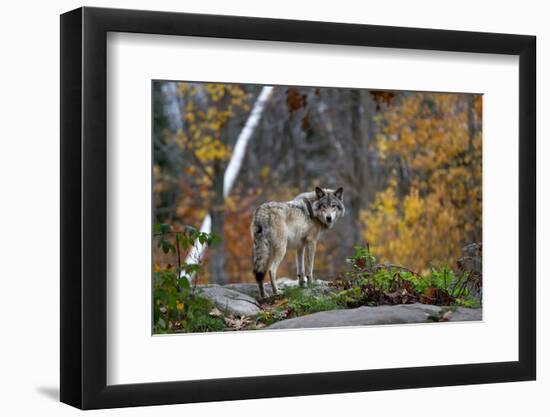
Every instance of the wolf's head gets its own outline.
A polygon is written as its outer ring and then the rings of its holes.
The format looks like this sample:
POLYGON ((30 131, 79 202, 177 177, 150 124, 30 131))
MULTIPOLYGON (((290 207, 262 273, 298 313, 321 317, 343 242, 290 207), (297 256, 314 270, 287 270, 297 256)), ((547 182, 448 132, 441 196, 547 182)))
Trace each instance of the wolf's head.
POLYGON ((314 216, 327 228, 331 228, 338 219, 344 216, 345 212, 345 208, 343 202, 343 188, 341 187, 334 191, 327 189, 322 189, 319 187, 315 188, 316 199, 312 204, 313 212, 314 216))

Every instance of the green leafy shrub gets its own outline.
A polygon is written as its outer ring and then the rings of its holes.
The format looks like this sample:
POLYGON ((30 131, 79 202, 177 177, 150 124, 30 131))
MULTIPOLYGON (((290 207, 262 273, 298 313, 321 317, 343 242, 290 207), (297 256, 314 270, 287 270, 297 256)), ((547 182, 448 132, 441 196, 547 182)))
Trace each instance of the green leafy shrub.
POLYGON ((432 268, 429 276, 423 276, 405 267, 399 265, 378 263, 375 257, 371 253, 369 247, 356 246, 353 256, 349 260, 353 269, 332 284, 336 291, 334 297, 337 303, 346 308, 352 308, 364 305, 394 304, 420 302, 429 304, 446 305, 461 305, 471 307, 479 307, 480 301, 476 298, 470 296, 469 285, 470 274, 466 272, 457 275, 450 267, 432 268))
POLYGON ((196 293, 195 288, 191 286, 190 277, 201 272, 200 260, 195 263, 186 263, 182 261, 192 247, 198 242, 202 244, 211 244, 214 240, 214 236, 199 231, 192 227, 186 227, 183 232, 173 232, 168 224, 154 224, 153 235, 157 241, 157 245, 166 253, 173 253, 176 257, 176 267, 169 265, 163 268, 155 265, 153 273, 153 333, 182 332, 196 332, 219 331, 226 327, 222 317, 210 315, 213 307, 210 301, 196 293))

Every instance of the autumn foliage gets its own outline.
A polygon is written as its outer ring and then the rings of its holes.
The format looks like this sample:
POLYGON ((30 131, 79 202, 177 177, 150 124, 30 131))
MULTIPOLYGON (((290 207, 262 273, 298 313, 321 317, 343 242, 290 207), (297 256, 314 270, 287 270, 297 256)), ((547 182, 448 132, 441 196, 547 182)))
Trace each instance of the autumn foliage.
POLYGON ((396 260, 420 272, 433 264, 452 264, 459 258, 463 245, 481 240, 482 169, 481 162, 482 141, 481 130, 481 96, 471 98, 453 94, 414 94, 403 99, 399 105, 389 107, 378 120, 379 130, 376 142, 380 159, 393 168, 385 189, 377 193, 373 204, 362 213, 364 239, 371 243, 372 250, 384 259, 396 260))

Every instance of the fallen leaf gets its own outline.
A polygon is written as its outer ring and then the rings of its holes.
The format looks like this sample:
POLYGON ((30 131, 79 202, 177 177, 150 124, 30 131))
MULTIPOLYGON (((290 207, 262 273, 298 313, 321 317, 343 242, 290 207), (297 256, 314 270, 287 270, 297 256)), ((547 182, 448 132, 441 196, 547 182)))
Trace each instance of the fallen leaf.
POLYGON ((446 311, 441 318, 440 321, 444 322, 449 321, 452 314, 452 311, 450 310, 448 311, 446 311))
POLYGON ((252 320, 248 317, 244 316, 235 318, 231 316, 232 317, 224 317, 224 320, 228 326, 229 327, 235 330, 240 330, 248 326, 248 325, 252 324, 252 320))
POLYGON ((274 306, 280 307, 286 305, 288 303, 288 299, 279 299, 281 300, 277 300, 274 304, 274 306))
POLYGON ((223 315, 221 311, 216 307, 214 307, 209 313, 209 315, 215 317, 219 317, 223 315))

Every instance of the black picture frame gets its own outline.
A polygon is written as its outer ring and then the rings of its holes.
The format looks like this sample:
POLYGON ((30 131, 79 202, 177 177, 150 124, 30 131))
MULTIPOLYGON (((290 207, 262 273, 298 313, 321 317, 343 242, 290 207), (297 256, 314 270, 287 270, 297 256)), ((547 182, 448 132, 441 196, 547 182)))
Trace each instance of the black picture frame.
POLYGON ((61 401, 79 408, 87 409, 291 396, 533 380, 536 376, 536 150, 536 38, 532 36, 334 23, 96 8, 84 7, 61 15, 61 359, 61 401), (107 304, 107 178, 106 41, 108 32, 121 32, 260 40, 514 55, 519 56, 519 294, 519 361, 506 362, 266 376, 119 385, 107 386, 107 304))

